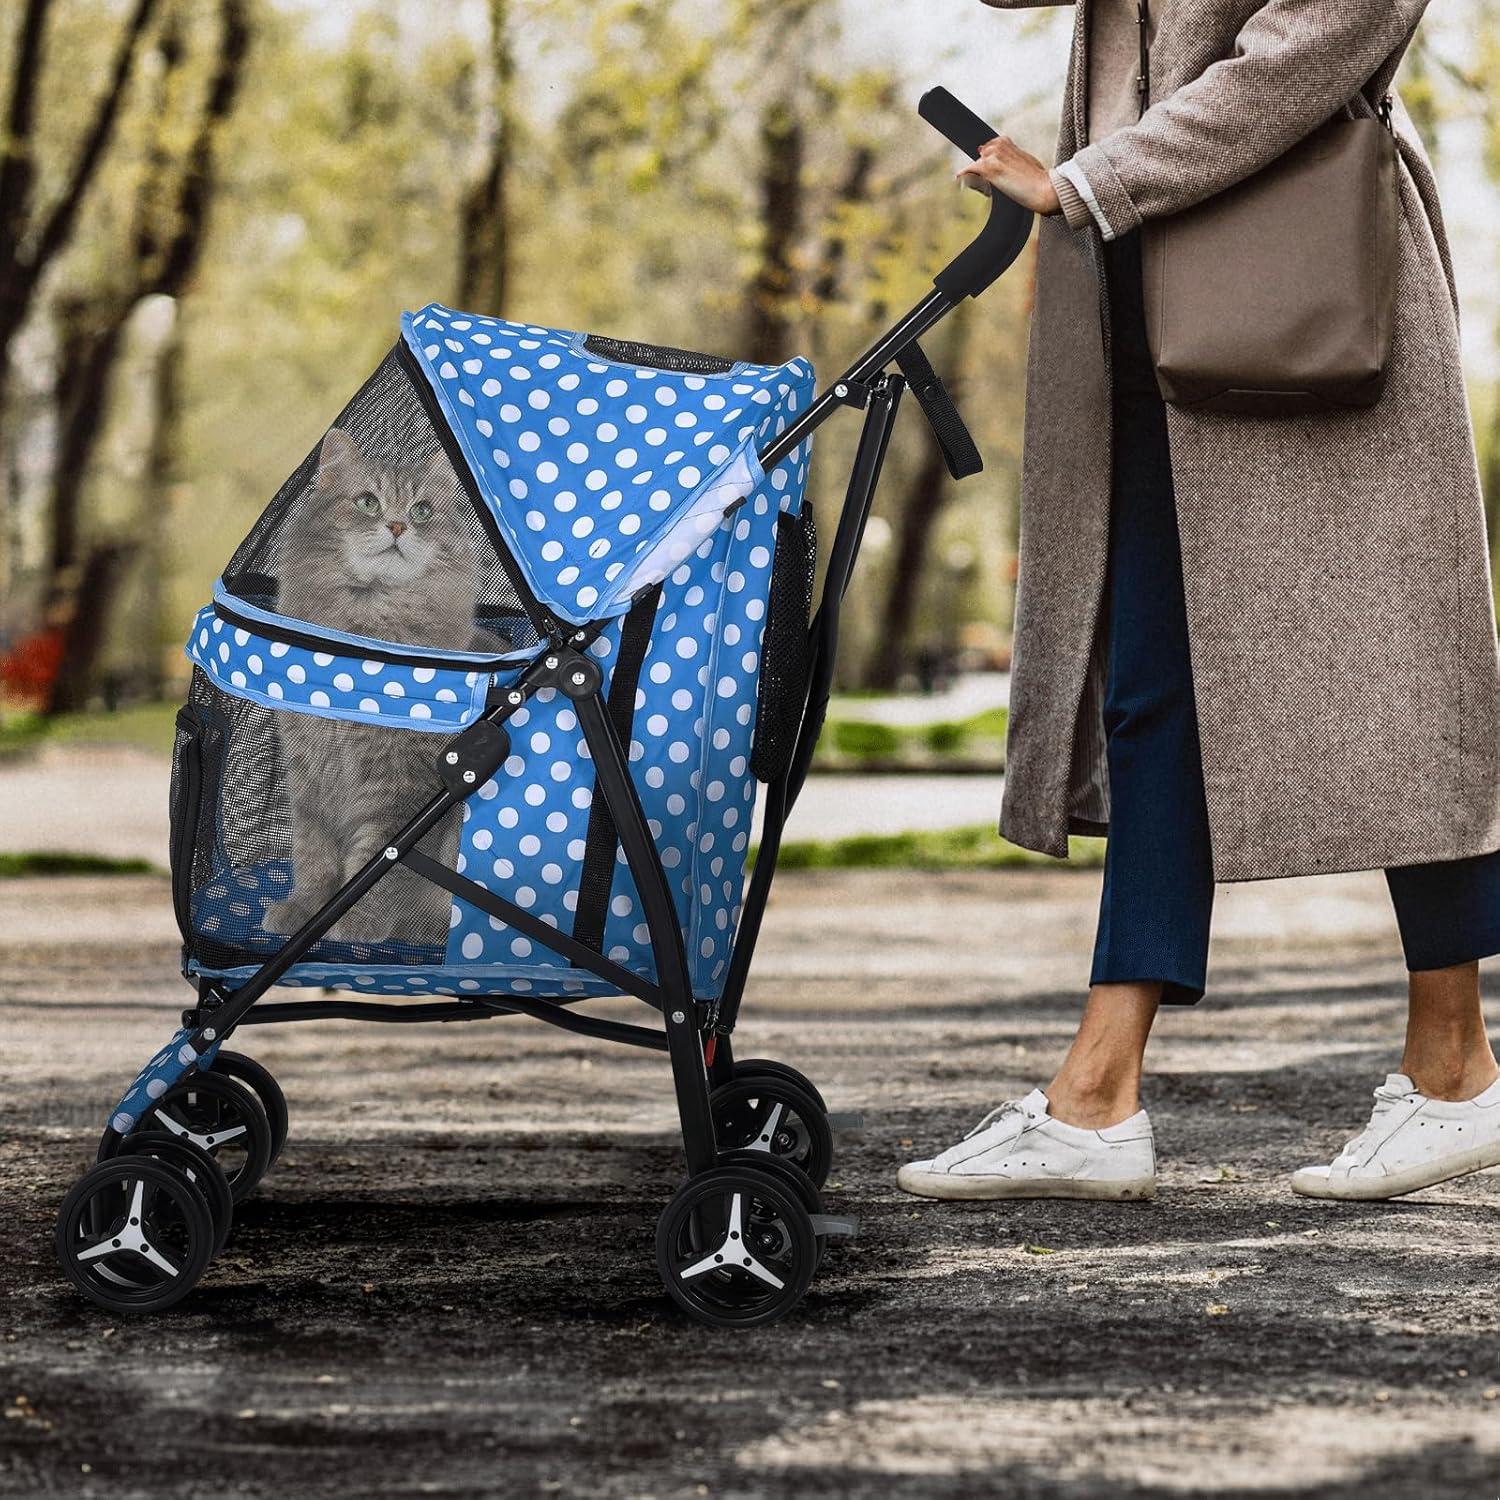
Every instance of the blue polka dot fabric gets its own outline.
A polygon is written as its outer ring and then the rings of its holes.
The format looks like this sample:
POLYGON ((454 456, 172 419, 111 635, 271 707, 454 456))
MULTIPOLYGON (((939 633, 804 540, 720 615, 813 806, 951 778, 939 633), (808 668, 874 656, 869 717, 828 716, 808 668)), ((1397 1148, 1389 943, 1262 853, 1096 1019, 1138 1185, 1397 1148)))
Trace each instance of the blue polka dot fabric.
MULTIPOLYGON (((434 304, 403 319, 404 338, 417 355, 492 518, 539 603, 562 621, 599 628, 589 648, 602 670, 613 716, 629 707, 628 761, 675 900, 696 995, 711 1000, 721 991, 739 918, 756 789, 750 768, 762 645, 780 515, 801 510, 811 450, 805 443, 767 475, 757 457, 812 401, 813 371, 803 360, 776 367, 739 364, 721 375, 695 375, 615 363, 585 349, 581 335, 458 313, 434 304), (634 637, 628 705, 614 695, 627 635, 655 603, 643 649, 634 637)), ((456 870, 562 932, 573 934, 583 900, 607 958, 651 981, 657 974, 638 891, 619 849, 589 841, 596 796, 594 768, 571 700, 544 686, 509 715, 510 757, 464 804, 456 870)), ((517 680, 525 659, 446 654, 336 633, 269 613, 219 590, 194 622, 186 653, 219 690, 272 710, 451 735, 476 721, 493 689, 517 680)), ((280 981, 387 995, 584 997, 616 990, 461 898, 452 901, 446 948, 419 954, 374 946, 343 961, 329 942, 280 981)), ((227 862, 193 893, 194 924, 245 932, 296 876, 286 861, 227 862)), ((242 963, 213 969, 190 960, 190 973, 246 978, 282 938, 251 933, 242 963)))
POLYGON ((185 652, 222 690, 270 708, 292 710, 333 719, 452 734, 474 722, 482 713, 490 686, 515 680, 525 659, 501 666, 496 659, 456 652, 437 658, 429 651, 414 651, 411 662, 393 659, 392 644, 319 631, 332 649, 321 651, 275 638, 275 631, 300 623, 249 610, 240 600, 233 600, 232 613, 263 620, 268 634, 262 635, 219 618, 216 605, 224 597, 218 584, 214 602, 198 612, 185 652))
POLYGON ((112 1111, 109 1126, 122 1136, 134 1129, 143 1114, 195 1065, 205 1070, 210 1067, 221 1043, 216 1041, 200 1056, 189 1043, 190 1029, 180 1028, 163 1048, 148 1061, 112 1111))
POLYGON ((563 620, 579 624, 622 614, 638 591, 665 578, 715 530, 726 509, 757 489, 763 478, 757 455, 811 403, 813 368, 802 358, 777 367, 738 363, 722 374, 697 375, 611 362, 586 349, 584 335, 462 313, 434 303, 403 318, 403 336, 426 373, 483 496, 537 599, 563 620))

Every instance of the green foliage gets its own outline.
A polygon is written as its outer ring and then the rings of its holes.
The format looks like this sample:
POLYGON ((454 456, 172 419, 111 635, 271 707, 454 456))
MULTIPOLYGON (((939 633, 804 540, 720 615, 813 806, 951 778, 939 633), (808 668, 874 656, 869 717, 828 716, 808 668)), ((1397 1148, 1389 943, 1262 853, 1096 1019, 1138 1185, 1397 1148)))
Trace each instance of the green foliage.
POLYGON ((1000 869, 1030 866, 1079 869, 1102 868, 1105 841, 1098 839, 1070 839, 1070 858, 1065 862, 1038 855, 1002 839, 989 824, 943 830, 860 836, 821 842, 793 842, 782 845, 777 865, 784 869, 902 869, 930 871, 1000 869))
POLYGON ((896 730, 882 723, 858 720, 847 720, 830 724, 826 730, 834 746, 840 753, 853 756, 874 757, 895 755, 902 742, 896 730))
POLYGON ((63 851, 31 851, 27 852, 0 852, 0 879, 81 875, 128 875, 161 873, 150 862, 142 859, 116 859, 104 856, 63 851))

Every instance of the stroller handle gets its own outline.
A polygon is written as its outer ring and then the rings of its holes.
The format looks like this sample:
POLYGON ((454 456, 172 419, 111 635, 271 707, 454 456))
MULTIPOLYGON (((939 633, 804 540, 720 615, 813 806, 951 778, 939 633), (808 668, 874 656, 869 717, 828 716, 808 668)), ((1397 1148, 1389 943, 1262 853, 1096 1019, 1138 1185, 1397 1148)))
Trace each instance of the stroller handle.
MULTIPOLYGON (((981 295, 1016 260, 1030 236, 1033 214, 1001 193, 992 193, 988 219, 978 238, 935 278, 935 286, 952 302, 981 295)), ((917 113, 972 159, 978 159, 981 147, 999 133, 946 89, 936 86, 921 97, 917 113)))

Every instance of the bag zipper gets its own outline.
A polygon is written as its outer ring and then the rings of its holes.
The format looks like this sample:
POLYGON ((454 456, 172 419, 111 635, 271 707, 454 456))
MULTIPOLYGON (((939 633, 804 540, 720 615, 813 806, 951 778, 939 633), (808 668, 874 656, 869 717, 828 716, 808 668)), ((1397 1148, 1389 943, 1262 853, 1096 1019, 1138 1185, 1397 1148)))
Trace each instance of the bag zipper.
POLYGON ((314 632, 279 626, 269 626, 266 622, 241 614, 221 600, 215 600, 213 606, 216 616, 223 621, 266 639, 283 642, 313 651, 346 658, 370 659, 401 666, 426 666, 451 671, 495 672, 523 666, 531 657, 488 657, 455 659, 451 656, 431 655, 379 646, 361 647, 351 651, 347 643, 330 640, 314 632))
POLYGON ((191 909, 192 872, 196 856, 197 828, 201 815, 203 736, 207 727, 195 705, 189 704, 180 709, 176 717, 176 726, 186 737, 179 761, 178 812, 176 833, 170 855, 174 909, 186 951, 192 953, 194 940, 191 909))

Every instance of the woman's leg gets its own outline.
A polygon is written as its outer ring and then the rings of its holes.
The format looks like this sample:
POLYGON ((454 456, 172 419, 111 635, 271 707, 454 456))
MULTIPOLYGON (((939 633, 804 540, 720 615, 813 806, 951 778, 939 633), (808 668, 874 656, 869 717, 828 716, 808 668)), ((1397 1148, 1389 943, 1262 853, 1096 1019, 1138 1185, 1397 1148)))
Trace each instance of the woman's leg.
POLYGON ((1193 1003, 1203 995, 1214 890, 1211 850, 1196 717, 1187 618, 1165 413, 1148 351, 1140 302, 1138 236, 1113 241, 1107 250, 1112 295, 1114 460, 1109 571, 1105 618, 1108 634, 1107 679, 1104 709, 1110 794, 1110 826, 1090 994, 1076 1039, 1047 1093, 1053 1113, 1069 1123, 1094 1127, 1116 1123, 1137 1110, 1144 1049, 1159 1005, 1193 1003))
POLYGON ((1419 1190, 1500 1163, 1500 1074, 1485 1028, 1480 998, 1478 959, 1500 951, 1500 853, 1474 858, 1388 870, 1387 875, 1410 974, 1407 1037, 1400 1069, 1377 1088, 1370 1123, 1331 1163, 1302 1169, 1292 1177, 1293 1190, 1310 1196, 1343 1199, 1386 1199, 1419 1190))
POLYGON ((1091 988, 1080 1025, 1062 1066, 1046 1091, 1051 1113, 1068 1124, 1093 1129, 1108 1127, 1128 1118, 1140 1108, 1140 1085, 1146 1044, 1162 998, 1162 983, 1097 984, 1091 988))
POLYGON ((1480 995, 1478 959, 1500 952, 1500 853, 1471 858, 1388 870, 1387 877, 1410 973, 1407 1035, 1401 1070, 1422 1094, 1437 1100, 1468 1100, 1487 1089, 1500 1074, 1485 1026, 1480 995))

